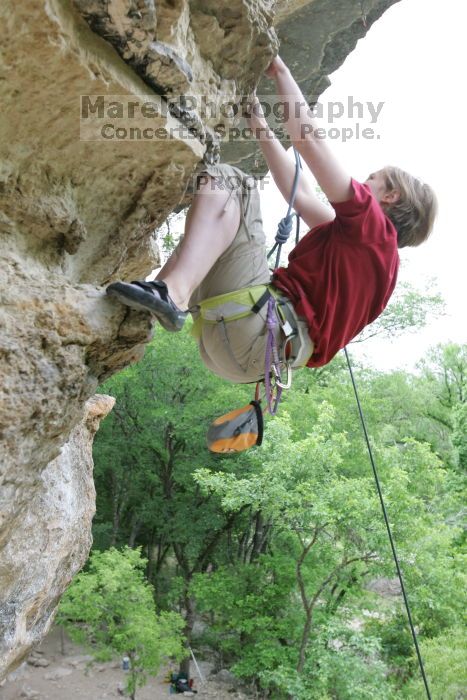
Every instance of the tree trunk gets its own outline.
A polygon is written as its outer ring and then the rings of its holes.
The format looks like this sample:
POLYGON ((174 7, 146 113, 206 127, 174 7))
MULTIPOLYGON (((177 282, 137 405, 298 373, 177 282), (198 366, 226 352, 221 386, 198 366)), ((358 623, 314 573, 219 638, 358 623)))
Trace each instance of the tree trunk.
POLYGON ((309 640, 312 623, 312 610, 308 610, 306 614, 306 620, 304 625, 300 647, 299 656, 299 661, 297 667, 297 671, 300 675, 303 672, 306 659, 306 648, 309 640))
POLYGON ((154 567, 154 530, 152 530, 149 535, 149 540, 147 546, 147 557, 148 561, 146 575, 150 583, 153 583, 154 567))
POLYGON ((252 562, 259 557, 263 546, 264 526, 264 521, 261 510, 256 512, 255 517, 255 528, 253 538, 251 555, 250 556, 250 562, 252 562))
POLYGON ((315 543, 319 533, 319 529, 315 529, 312 537, 306 545, 299 532, 297 535, 302 547, 302 551, 296 565, 296 575, 302 603, 306 618, 303 630, 299 654, 299 661, 297 667, 297 672, 302 674, 306 659, 306 649, 310 635, 314 605, 318 596, 318 592, 310 601, 307 597, 305 583, 302 573, 302 566, 308 554, 315 543))
POLYGON ((170 549, 170 545, 165 543, 161 537, 156 542, 155 532, 151 531, 147 547, 147 556, 148 560, 147 575, 148 580, 157 588, 155 584, 160 573, 161 569, 165 562, 165 560, 170 549))
POLYGON ((65 634, 64 629, 61 625, 60 628, 60 647, 61 655, 64 656, 66 652, 65 647, 65 634))
POLYGON ((130 661, 131 686, 130 692, 130 696, 131 700, 136 700, 137 679, 137 675, 135 667, 136 660, 133 652, 129 652, 128 654, 130 661))
POLYGON ((179 673, 186 677, 189 682, 190 678, 190 670, 191 656, 189 650, 195 619, 195 611, 193 598, 186 594, 184 598, 184 603, 186 612, 185 621, 185 626, 183 632, 186 639, 187 656, 180 662, 179 673))
POLYGON ((191 657, 187 656, 180 662, 179 669, 179 674, 184 677, 189 681, 190 677, 190 667, 191 657))
POLYGON ((135 541, 138 534, 141 526, 141 522, 136 518, 134 518, 132 524, 130 535, 129 539, 128 546, 133 549, 135 546, 135 541))
POLYGON ((112 472, 112 509, 113 513, 112 522, 112 533, 110 543, 110 547, 114 547, 116 545, 118 533, 120 525, 119 498, 118 500, 118 489, 116 476, 114 472, 112 472))

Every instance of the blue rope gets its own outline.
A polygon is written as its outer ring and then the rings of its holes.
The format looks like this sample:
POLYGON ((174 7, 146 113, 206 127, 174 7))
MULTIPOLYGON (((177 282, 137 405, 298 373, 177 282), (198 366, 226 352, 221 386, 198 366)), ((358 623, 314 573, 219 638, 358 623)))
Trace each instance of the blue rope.
POLYGON ((275 238, 276 243, 280 245, 286 243, 289 237, 292 230, 293 223, 292 222, 293 216, 288 216, 280 220, 275 238))
POLYGON ((300 219, 298 214, 293 212, 293 205, 297 194, 301 165, 300 157, 297 149, 293 147, 295 159, 295 173, 286 216, 279 222, 274 246, 268 253, 267 258, 269 259, 273 253, 277 250, 274 270, 279 266, 282 245, 288 241, 293 225, 292 221, 294 216, 296 217, 296 243, 298 242, 299 234, 299 229, 300 219))

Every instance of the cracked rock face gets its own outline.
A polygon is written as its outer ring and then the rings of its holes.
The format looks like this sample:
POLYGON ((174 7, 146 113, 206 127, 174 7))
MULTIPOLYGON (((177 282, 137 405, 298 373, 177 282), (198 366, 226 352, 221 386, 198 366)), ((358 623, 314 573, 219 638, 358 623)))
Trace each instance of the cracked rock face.
MULTIPOLYGON (((280 54, 290 68, 304 95, 310 104, 314 104, 330 83, 328 75, 338 69, 348 55, 387 9, 400 0, 278 0, 276 7, 275 26, 280 42, 280 54)), ((222 159, 258 176, 263 175, 267 170, 263 156, 256 144, 245 140, 223 143, 221 150, 222 159)), ((257 94, 266 98, 273 93, 273 83, 262 78, 257 89, 257 94)), ((349 95, 353 87, 349 84, 349 95)))
POLYGON ((91 544, 91 524, 95 509, 95 494, 92 471, 92 442, 100 421, 112 409, 115 398, 97 394, 86 402, 82 419, 73 429, 68 440, 62 447, 59 455, 45 467, 34 483, 28 485, 29 498, 9 535, 2 552, 0 571, 2 583, 2 605, 0 609, 0 657, 5 668, 16 666, 23 660, 33 645, 41 640, 52 624, 54 611, 62 593, 86 561, 91 544))
MULTIPOLYGON (((251 93, 281 42, 281 52, 309 97, 326 87, 327 73, 336 69, 371 25, 395 0, 146 0, 5 0, 0 7, 0 95, 2 107, 0 126, 0 390, 0 620, 4 634, 0 675, 15 666, 46 630, 60 596, 88 555, 94 499, 90 463, 92 425, 105 410, 87 403, 101 380, 139 358, 153 330, 148 314, 132 312, 105 297, 104 286, 112 280, 144 278, 158 264, 157 229, 181 202, 188 203, 187 188, 202 160, 215 160, 220 149, 213 130, 219 122, 232 123, 232 115, 219 111, 219 105, 237 104, 251 93), (150 113, 117 123, 138 131, 149 123, 159 137, 151 140, 110 137, 102 128, 121 96, 145 105, 150 113), (204 98, 210 109, 200 110, 199 97, 204 98)), ((257 156, 254 143, 223 144, 222 158, 250 170, 257 156)))

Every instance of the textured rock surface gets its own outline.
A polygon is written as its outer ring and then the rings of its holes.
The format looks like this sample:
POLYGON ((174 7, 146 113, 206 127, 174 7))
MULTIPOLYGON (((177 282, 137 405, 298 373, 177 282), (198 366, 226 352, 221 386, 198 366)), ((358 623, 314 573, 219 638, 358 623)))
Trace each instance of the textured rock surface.
POLYGON ((28 484, 28 502, 23 505, 3 550, 0 568, 1 592, 0 623, 0 658, 4 667, 14 667, 24 659, 32 645, 40 641, 52 623, 54 609, 63 591, 86 561, 91 544, 91 523, 95 510, 95 494, 92 471, 92 441, 100 421, 112 409, 115 399, 104 395, 97 395, 86 402, 83 418, 73 430, 58 456, 47 465, 35 482, 28 484))
MULTIPOLYGON (((315 103, 320 95, 330 84, 328 75, 338 68, 375 21, 392 5, 400 0, 310 0, 278 0, 275 23, 280 42, 280 53, 300 85, 302 92, 311 104, 315 103)), ((237 165, 249 172, 261 175, 266 169, 263 157, 255 142, 242 141, 224 144, 221 151, 222 159, 237 165)), ((272 93, 273 85, 270 81, 261 79, 256 94, 266 97, 272 93)), ((353 87, 349 84, 349 95, 353 87)), ((375 55, 375 63, 379 59, 375 55)))
MULTIPOLYGON (((0 607, 0 618, 7 624, 9 651, 0 662, 3 669, 16 662, 40 636, 62 591, 87 554, 89 532, 81 522, 81 540, 72 529, 80 509, 78 481, 70 481, 62 529, 47 529, 48 507, 58 502, 62 486, 60 479, 46 479, 71 447, 61 448, 82 418, 85 404, 101 380, 139 357, 152 331, 148 315, 130 312, 105 298, 102 285, 113 279, 143 277, 157 264, 156 229, 185 197, 186 185, 202 158, 215 158, 214 125, 231 117, 219 115, 218 106, 249 95, 278 46, 276 31, 282 40, 281 52, 309 96, 325 87, 327 73, 337 67, 372 23, 394 0, 280 0, 275 8, 271 0, 13 0, 1 3, 0 92, 2 108, 0 127, 0 431, 2 446, 0 470, 0 590, 9 596, 7 606, 0 607), (168 130, 184 125, 191 137, 142 141, 88 140, 95 125, 80 140, 79 95, 102 95, 107 104, 114 95, 137 95, 155 107, 153 126, 168 130), (185 97, 203 94, 212 105, 214 114, 193 108, 185 97), (162 94, 181 97, 167 112, 162 94), (29 558, 29 578, 22 580, 26 551, 29 558)), ((254 161, 254 143, 226 144, 223 158, 249 167, 254 161)))

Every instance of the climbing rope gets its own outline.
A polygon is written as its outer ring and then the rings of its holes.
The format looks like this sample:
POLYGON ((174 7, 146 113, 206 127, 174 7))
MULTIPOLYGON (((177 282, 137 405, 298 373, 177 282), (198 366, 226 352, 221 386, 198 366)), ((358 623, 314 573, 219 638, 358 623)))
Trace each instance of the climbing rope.
MULTIPOLYGON (((408 599, 396 550, 383 497, 378 474, 369 439, 365 421, 347 348, 343 347, 356 400, 368 452, 376 484, 378 494, 401 589, 420 670, 428 700, 432 700, 415 629, 413 622, 408 599)), ((274 246, 267 255, 268 259, 277 250, 275 265, 275 270, 279 265, 282 245, 288 240, 292 229, 292 221, 294 214, 296 218, 296 245, 299 240, 299 228, 300 220, 298 214, 292 212, 297 191, 301 165, 299 153, 294 146, 295 164, 295 174, 287 214, 279 223, 274 246)), ((274 347, 270 345, 268 340, 265 379, 265 385, 269 411, 272 415, 276 413, 282 392, 281 385, 276 383, 276 394, 274 398, 270 383, 270 370, 270 366, 274 367, 274 347)), ((273 334, 272 320, 269 318, 274 308, 274 300, 270 300, 270 304, 268 308, 268 330, 271 338, 273 334)))
POLYGON ((296 216, 296 238, 295 243, 297 244, 299 240, 300 217, 297 212, 292 212, 297 192, 301 166, 300 156, 296 148, 293 148, 295 159, 295 173, 286 216, 279 222, 275 238, 275 244, 268 254, 268 260, 277 249, 274 270, 279 266, 282 245, 288 241, 293 225, 293 217, 296 216))
MULTIPOLYGON (((264 386, 268 412, 274 416, 277 411, 281 398, 283 388, 289 388, 291 379, 290 368, 286 367, 288 375, 286 384, 282 383, 281 370, 281 364, 275 339, 275 331, 277 324, 275 310, 276 302, 272 295, 268 301, 267 324, 267 330, 268 336, 266 348, 264 386), (274 386, 271 381, 271 373, 274 373, 274 386)), ((282 245, 288 241, 293 225, 293 217, 296 216, 296 232, 295 243, 297 244, 299 240, 300 218, 298 213, 292 211, 297 192, 301 166, 300 156, 297 149, 293 147, 295 159, 295 172, 286 216, 279 222, 274 245, 267 255, 268 260, 277 249, 274 270, 279 266, 282 245)))
POLYGON ((419 647, 417 636, 413 622, 408 599, 405 588, 397 554, 383 497, 378 474, 370 443, 365 421, 348 352, 345 346, 344 351, 349 371, 356 400, 368 452, 373 471, 379 498, 387 531, 394 560, 400 584, 406 610, 410 628, 415 648, 419 666, 426 692, 428 700, 432 700, 419 647))

